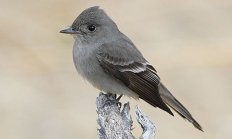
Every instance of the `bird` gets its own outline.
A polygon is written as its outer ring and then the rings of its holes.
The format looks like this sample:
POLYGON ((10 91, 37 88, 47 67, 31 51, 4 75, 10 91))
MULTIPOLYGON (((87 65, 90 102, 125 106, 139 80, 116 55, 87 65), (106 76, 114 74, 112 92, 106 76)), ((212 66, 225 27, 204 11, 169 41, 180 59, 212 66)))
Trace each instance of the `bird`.
POLYGON ((75 19, 72 25, 68 28, 60 31, 60 33, 70 34, 74 37, 73 54, 73 58, 76 69, 81 76, 95 87, 102 91, 112 94, 124 95, 136 99, 136 100, 141 99, 153 106, 161 109, 174 116, 170 108, 177 112, 182 118, 186 119, 194 125, 198 129, 203 132, 203 130, 199 123, 194 119, 190 113, 170 92, 164 85, 159 77, 155 68, 146 60, 142 54, 130 39, 119 30, 115 22, 107 15, 105 11, 98 6, 94 6, 86 9, 75 19))

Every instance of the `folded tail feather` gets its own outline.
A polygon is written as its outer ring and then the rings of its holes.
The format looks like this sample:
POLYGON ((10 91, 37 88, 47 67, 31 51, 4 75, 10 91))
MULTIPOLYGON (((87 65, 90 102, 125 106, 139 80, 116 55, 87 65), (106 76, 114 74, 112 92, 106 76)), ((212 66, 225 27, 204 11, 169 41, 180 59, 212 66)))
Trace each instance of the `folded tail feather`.
POLYGON ((202 128, 198 123, 192 116, 186 108, 173 96, 165 86, 161 83, 160 82, 159 89, 159 90, 161 97, 165 103, 178 113, 179 115, 185 119, 186 119, 190 122, 198 129, 202 131, 204 130, 202 128))

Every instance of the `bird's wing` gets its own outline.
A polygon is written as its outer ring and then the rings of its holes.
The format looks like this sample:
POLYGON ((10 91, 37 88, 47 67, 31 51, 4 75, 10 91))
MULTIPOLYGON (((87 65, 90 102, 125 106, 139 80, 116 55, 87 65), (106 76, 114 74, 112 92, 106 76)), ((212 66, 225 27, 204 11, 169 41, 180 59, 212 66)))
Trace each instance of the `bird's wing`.
MULTIPOLYGON (((171 111, 163 101, 159 93, 158 86, 160 83, 160 79, 156 72, 156 70, 144 59, 142 55, 130 41, 121 40, 124 41, 124 45, 115 42, 104 44, 99 47, 98 55, 97 56, 100 63, 104 70, 105 70, 112 76, 116 78, 126 86, 139 95, 139 97, 155 107, 158 107, 162 109, 172 115, 174 114, 171 111)), ((119 42, 121 41, 116 41, 119 42)))

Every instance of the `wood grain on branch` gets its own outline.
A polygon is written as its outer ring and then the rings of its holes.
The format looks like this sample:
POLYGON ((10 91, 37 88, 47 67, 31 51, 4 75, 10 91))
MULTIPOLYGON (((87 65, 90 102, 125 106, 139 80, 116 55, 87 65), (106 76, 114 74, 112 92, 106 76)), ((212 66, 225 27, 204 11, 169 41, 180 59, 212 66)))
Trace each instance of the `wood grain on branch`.
MULTIPOLYGON (((124 104, 123 107, 122 111, 120 111, 121 107, 119 100, 116 99, 116 95, 106 94, 100 93, 96 100, 98 118, 97 121, 100 127, 100 129, 98 129, 99 133, 99 139, 135 139, 131 132, 132 130, 132 124, 133 122, 131 117, 129 114, 130 109, 129 102, 124 104)), ((149 120, 147 116, 143 114, 137 106, 136 107, 135 112, 137 121, 141 126, 143 130, 143 132, 140 138, 141 139, 150 139, 154 138, 156 132, 156 128, 154 124, 149 120)))

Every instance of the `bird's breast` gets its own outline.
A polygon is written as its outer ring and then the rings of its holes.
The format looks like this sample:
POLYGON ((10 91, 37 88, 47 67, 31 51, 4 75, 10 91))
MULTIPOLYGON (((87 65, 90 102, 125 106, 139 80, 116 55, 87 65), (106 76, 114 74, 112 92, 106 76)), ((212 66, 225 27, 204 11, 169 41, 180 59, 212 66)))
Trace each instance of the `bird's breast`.
POLYGON ((79 74, 85 79, 89 82, 95 87, 102 91, 107 92, 109 92, 115 94, 122 94, 138 99, 138 95, 136 94, 131 90, 125 86, 114 77, 104 70, 100 64, 100 63, 97 58, 97 49, 89 48, 90 47, 83 48, 85 47, 79 47, 74 45, 73 52, 73 57, 76 68, 79 74))
POLYGON ((79 74, 83 77, 87 79, 88 77, 89 76, 93 74, 95 70, 100 68, 99 62, 97 61, 96 54, 96 50, 92 49, 94 48, 86 47, 81 47, 74 44, 73 51, 73 57, 74 63, 79 74))

